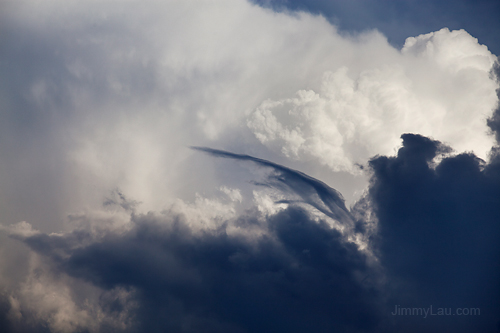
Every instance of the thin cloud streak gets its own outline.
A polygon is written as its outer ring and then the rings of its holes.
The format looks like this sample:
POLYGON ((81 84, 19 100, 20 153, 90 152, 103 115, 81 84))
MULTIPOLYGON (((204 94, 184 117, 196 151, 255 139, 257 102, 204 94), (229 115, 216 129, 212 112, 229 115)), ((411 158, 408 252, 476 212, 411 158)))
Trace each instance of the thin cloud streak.
MULTIPOLYGON (((206 147, 199 147, 193 146, 192 149, 204 152, 216 157, 226 158, 245 161, 250 161, 262 166, 272 168, 275 172, 268 177, 268 185, 283 185, 287 187, 302 198, 303 202, 312 206, 331 218, 338 221, 344 226, 352 228, 354 224, 354 219, 345 205, 345 201, 341 193, 327 185, 323 182, 304 173, 266 160, 248 155, 231 153, 223 150, 214 149, 206 147)), ((283 204, 291 201, 282 200, 283 204)))

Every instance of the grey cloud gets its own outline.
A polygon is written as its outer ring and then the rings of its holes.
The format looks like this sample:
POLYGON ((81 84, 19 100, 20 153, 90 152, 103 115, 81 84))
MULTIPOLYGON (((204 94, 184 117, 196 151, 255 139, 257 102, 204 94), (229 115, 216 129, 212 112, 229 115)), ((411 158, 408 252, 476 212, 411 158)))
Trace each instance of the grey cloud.
MULTIPOLYGON (((492 116, 486 121, 488 125, 495 135, 497 141, 500 145, 500 88, 498 88, 497 91, 497 96, 499 96, 497 107, 494 111, 492 116)), ((492 70, 492 75, 494 75, 498 83, 499 81, 500 83, 500 58, 499 57, 496 63, 492 70)))
MULTIPOLYGON (((375 263, 353 243, 323 220, 313 220, 308 211, 293 204, 274 215, 264 215, 253 209, 210 230, 192 231, 183 214, 166 211, 159 213, 138 214, 129 210, 132 227, 124 232, 108 232, 98 237, 89 231, 79 230, 60 235, 18 233, 17 237, 37 253, 49 259, 53 269, 108 291, 118 288, 134 291, 130 300, 140 305, 132 313, 130 331, 215 332, 301 332, 305 331, 378 332, 443 332, 493 331, 500 316, 500 291, 499 248, 500 157, 494 149, 491 161, 487 163, 469 153, 449 157, 450 148, 437 141, 416 134, 403 134, 403 146, 396 157, 376 156, 369 162, 372 174, 369 192, 350 212, 342 205, 342 198, 336 191, 310 176, 266 160, 209 148, 194 148, 214 156, 252 162, 274 170, 266 184, 302 196, 302 201, 315 207, 320 205, 309 197, 317 196, 323 206, 355 214, 365 224, 370 222, 365 214, 372 208, 378 221, 377 230, 370 243, 380 263, 375 263), (480 308, 481 316, 452 317, 390 316, 396 305, 411 308, 480 308), (255 239, 229 232, 231 225, 243 229, 260 228, 265 232, 255 239), (443 154, 440 163, 434 159, 443 154)), ((129 200, 121 195, 106 204, 128 209, 129 200)), ((112 297, 104 309, 115 309, 112 297)), ((326 209, 326 216, 338 216, 326 209)))
MULTIPOLYGON (((270 234, 253 243, 227 234, 224 226, 213 232, 192 233, 181 217, 166 212, 162 214, 132 215, 133 229, 124 235, 112 235, 81 247, 81 236, 74 232, 62 237, 42 234, 26 237, 23 241, 36 252, 52 259, 58 269, 74 277, 88 281, 105 290, 121 287, 136 289, 140 307, 135 314, 136 324, 131 331, 165 332, 289 332, 372 331, 381 325, 380 308, 374 269, 367 264, 366 258, 353 243, 346 242, 343 236, 323 221, 318 223, 311 220, 307 212, 297 207, 291 207, 271 217, 267 222, 270 234)), ((255 213, 239 217, 239 226, 251 224, 256 217, 255 213)))
MULTIPOLYGON (((32 249, 29 257, 2 239, 1 260, 0 330, 5 332, 86 331, 128 331, 97 318, 103 317, 130 324, 129 331, 213 332, 401 331, 491 330, 498 318, 498 205, 500 178, 499 147, 494 148, 489 164, 468 153, 445 159, 433 169, 428 164, 443 145, 418 136, 404 136, 404 147, 396 158, 379 156, 371 161, 373 174, 370 192, 349 212, 339 192, 304 173, 262 159, 205 148, 197 148, 214 156, 253 162, 272 171, 263 185, 272 186, 299 200, 287 199, 289 208, 267 217, 253 209, 232 220, 223 220, 214 231, 194 232, 183 213, 157 212, 182 192, 204 191, 216 183, 201 173, 211 166, 187 161, 186 145, 228 144, 234 150, 250 146, 250 151, 264 150, 244 125, 245 117, 265 99, 280 100, 300 89, 318 90, 322 73, 347 66, 354 74, 396 63, 401 53, 387 44, 384 35, 366 34, 360 39, 346 38, 323 20, 303 14, 293 18, 231 0, 211 3, 206 9, 188 2, 159 2, 150 7, 138 2, 116 7, 114 2, 43 2, 19 1, 0 12, 0 98, 3 104, 0 113, 0 223, 5 224, 26 220, 42 232, 20 232, 12 236, 32 249), (370 209, 374 209, 380 222, 379 234, 373 239, 382 267, 375 266, 357 246, 295 204, 305 203, 351 227, 366 237, 370 209), (444 306, 480 306, 486 312, 479 318, 423 322, 416 318, 393 318, 388 315, 395 304, 427 305, 431 301, 444 306), (104 226, 110 214, 97 217, 103 194, 116 187, 127 188, 104 199, 106 208, 116 208, 128 223, 126 227, 104 226), (73 296, 85 299, 87 288, 99 294, 86 312, 66 307, 73 296), (251 231, 261 228, 264 236, 253 239, 233 235, 230 230, 251 231), (33 288, 49 305, 27 293, 22 303, 22 288, 33 288), (71 322, 73 315, 82 315, 73 322, 53 323, 58 315, 71 322), (89 222, 93 228, 79 229, 72 223, 89 222), (41 277, 53 273, 50 287, 41 277), (11 320, 13 315, 22 317, 22 321, 11 320), (75 231, 49 234, 62 229, 75 231)), ((483 43, 495 43, 463 24, 445 24, 434 14, 435 25, 420 24, 416 31, 384 19, 402 12, 406 8, 362 6, 362 2, 345 3, 339 6, 360 6, 366 21, 338 12, 343 30, 377 27, 376 21, 388 21, 379 30, 388 32, 390 41, 400 45, 403 38, 443 27, 466 28, 483 43)), ((425 78, 417 82, 428 89, 433 70, 404 62, 425 78)), ((499 137, 498 109, 488 124, 499 137)), ((307 160, 297 168, 314 173, 316 162, 307 160)), ((444 98, 462 105, 461 92, 444 98)), ((493 36, 497 23, 487 26, 493 36)), ((470 103, 477 106, 484 98, 479 98, 470 103)), ((498 13, 494 4, 488 15, 498 13)), ((418 13, 426 13, 427 1, 418 13)))

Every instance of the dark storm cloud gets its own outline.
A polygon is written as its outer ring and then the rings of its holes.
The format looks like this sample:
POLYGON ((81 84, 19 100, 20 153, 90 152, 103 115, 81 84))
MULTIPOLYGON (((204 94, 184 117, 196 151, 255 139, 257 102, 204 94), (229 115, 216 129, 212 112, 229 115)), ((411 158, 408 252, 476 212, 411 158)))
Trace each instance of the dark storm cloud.
MULTIPOLYGON (((449 157, 450 148, 437 141, 419 135, 403 134, 403 146, 395 157, 377 156, 369 162, 372 173, 369 191, 356 207, 361 210, 375 209, 379 228, 371 241, 380 264, 373 264, 357 246, 324 221, 314 221, 305 209, 292 205, 276 214, 265 217, 256 210, 250 210, 236 219, 227 221, 215 229, 196 232, 191 229, 183 214, 170 212, 138 214, 128 208, 128 200, 120 193, 105 204, 120 207, 130 213, 132 228, 125 232, 107 232, 100 236, 81 230, 60 235, 39 233, 16 237, 50 261, 54 269, 108 291, 120 288, 130 291, 137 306, 133 312, 131 331, 208 332, 378 332, 402 331, 407 332, 494 332, 500 316, 500 183, 500 155, 493 150, 491 161, 487 163, 468 153, 449 157), (391 316, 396 306, 403 308, 456 308, 479 308, 481 315, 456 317, 391 316), (229 224, 250 231, 254 227, 266 231, 258 237, 227 232, 229 224)), ((328 209, 341 209, 350 214, 344 206, 328 204, 342 202, 340 195, 322 182, 292 169, 255 157, 206 148, 195 148, 215 156, 253 162, 273 170, 267 184, 302 196, 302 200, 315 207, 319 205, 309 198, 315 194, 328 209)), ((117 311, 128 306, 112 298, 102 301, 104 311, 117 311)))
POLYGON ((310 1, 298 0, 251 0, 255 3, 265 6, 269 6, 279 11, 284 9, 295 10, 303 10, 324 15, 343 30, 349 32, 370 29, 377 29, 386 35, 391 43, 402 46, 407 37, 435 31, 445 27, 452 29, 464 29, 477 38, 481 44, 486 44, 494 54, 500 54, 500 44, 498 40, 500 33, 500 2, 495 0, 484 0, 480 1, 464 0, 457 1, 453 0, 436 1, 428 0, 420 1, 408 0, 400 1, 380 0, 376 1, 366 0, 347 1, 337 0, 314 0, 310 1))
POLYGON ((410 317, 394 319, 406 331, 412 327, 414 331, 439 331, 445 328, 454 332, 468 332, 472 331, 493 332, 500 317, 500 245, 498 241, 500 234, 500 161, 498 154, 489 165, 470 153, 444 158, 434 169, 431 162, 437 155, 449 149, 438 142, 418 135, 403 134, 403 146, 396 157, 376 157, 369 162, 373 172, 369 193, 375 205, 375 211, 379 220, 379 228, 377 244, 381 261, 392 282, 391 301, 404 307, 428 307, 431 303, 435 307, 476 307, 481 309, 481 316, 462 318, 453 317, 441 318, 439 322, 418 320, 410 317))
MULTIPOLYGON (((57 268, 75 277, 84 279, 106 290, 118 287, 135 288, 140 307, 136 314, 137 331, 152 332, 293 332, 372 331, 380 325, 379 297, 375 287, 375 271, 367 263, 366 258, 353 243, 346 242, 343 236, 324 222, 312 222, 306 211, 296 207, 291 207, 273 216, 267 221, 269 234, 254 242, 228 235, 224 226, 213 232, 194 234, 186 225, 181 215, 165 214, 132 215, 133 229, 122 235, 110 235, 101 240, 82 246, 82 240, 89 238, 74 232, 63 237, 43 234, 26 237, 23 241, 37 252, 54 260, 57 268)), ((258 223, 250 213, 235 222, 242 226, 258 223)))
MULTIPOLYGON (((202 147, 191 147, 193 149, 205 152, 213 156, 253 162, 261 166, 272 168, 274 173, 270 175, 266 183, 261 185, 269 185, 280 188, 284 188, 301 197, 302 201, 314 207, 326 215, 346 225, 351 225, 353 221, 352 216, 345 206, 344 199, 341 193, 322 182, 301 172, 283 166, 266 160, 247 155, 231 153, 226 151, 202 147)), ((284 202, 291 202, 285 200, 284 202)))

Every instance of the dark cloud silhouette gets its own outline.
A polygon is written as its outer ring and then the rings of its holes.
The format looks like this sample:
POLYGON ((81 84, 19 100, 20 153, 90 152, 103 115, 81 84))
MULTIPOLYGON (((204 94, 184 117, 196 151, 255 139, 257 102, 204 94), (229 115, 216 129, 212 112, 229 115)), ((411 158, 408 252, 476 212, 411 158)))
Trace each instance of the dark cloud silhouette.
MULTIPOLYGON (((372 171, 369 193, 355 207, 363 216, 363 210, 374 209, 378 222, 378 229, 374 239, 374 249, 380 259, 387 278, 387 284, 383 289, 387 296, 386 305, 415 308, 428 308, 431 304, 435 308, 480 308, 481 316, 457 318, 452 316, 428 319, 420 317, 392 317, 392 328, 396 330, 437 332, 447 330, 456 332, 483 331, 493 331, 500 316, 500 247, 496 241, 500 235, 500 155, 495 147, 492 152, 489 164, 470 153, 449 156, 452 150, 439 142, 419 135, 403 134, 403 146, 395 157, 377 156, 368 163, 372 171)), ((306 190, 308 186, 338 199, 334 193, 323 190, 329 186, 299 172, 250 156, 203 148, 202 150, 216 156, 250 161, 273 168, 279 178, 284 172, 283 183, 300 179, 301 186, 291 189, 297 193, 311 193, 306 190)), ((303 197, 305 202, 309 203, 313 201, 303 197)))
MULTIPOLYGON (((136 314, 137 324, 134 330, 156 332, 289 332, 372 331, 380 325, 379 296, 373 276, 375 272, 355 244, 347 242, 341 234, 324 222, 315 223, 303 209, 291 207, 271 217, 267 222, 269 233, 255 242, 228 235, 224 226, 213 232, 193 233, 183 221, 183 217, 166 213, 162 214, 132 215, 134 229, 123 235, 111 235, 85 246, 81 240, 90 237, 74 232, 64 237, 40 234, 25 238, 24 242, 34 250, 52 259, 56 267, 72 276, 87 280, 106 290, 122 287, 135 289, 141 306, 136 314)), ((255 216, 251 214, 239 218, 239 225, 256 224, 255 216)))
POLYGON ((403 146, 396 157, 375 157, 369 164, 373 171, 369 194, 372 200, 379 223, 377 245, 382 263, 392 281, 391 302, 405 307, 427 307, 432 304, 436 307, 456 308, 460 307, 481 308, 481 316, 459 318, 450 316, 436 321, 425 321, 410 317, 394 319, 407 331, 438 331, 445 329, 455 332, 468 332, 472 331, 493 332, 497 321, 500 317, 500 248, 498 238, 500 234, 500 173, 498 156, 488 164, 469 153, 444 158, 434 169, 431 162, 435 157, 449 149, 440 143, 418 135, 403 134, 403 146))

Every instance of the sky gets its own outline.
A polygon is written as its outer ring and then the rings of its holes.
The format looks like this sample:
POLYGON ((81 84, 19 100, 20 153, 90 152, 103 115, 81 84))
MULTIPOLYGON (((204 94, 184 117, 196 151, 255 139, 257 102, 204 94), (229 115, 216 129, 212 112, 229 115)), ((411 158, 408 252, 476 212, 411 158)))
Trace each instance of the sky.
POLYGON ((0 3, 0 332, 500 332, 500 67, 497 56, 500 52, 499 1, 387 1, 203 0, 140 1, 7 0, 0 3))

